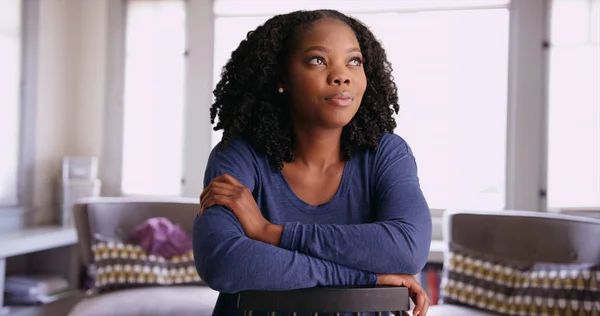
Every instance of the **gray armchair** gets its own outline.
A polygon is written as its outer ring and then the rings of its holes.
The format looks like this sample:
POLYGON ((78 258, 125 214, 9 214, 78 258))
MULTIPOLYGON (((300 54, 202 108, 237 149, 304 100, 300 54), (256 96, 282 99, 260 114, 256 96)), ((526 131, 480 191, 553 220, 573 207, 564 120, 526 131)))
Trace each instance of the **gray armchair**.
MULTIPOLYGON (((193 222, 198 208, 198 199, 162 199, 158 200, 121 198, 99 198, 80 203, 76 206, 74 211, 79 243, 80 258, 84 267, 89 267, 93 259, 91 247, 95 234, 99 234, 106 238, 117 238, 121 237, 146 219, 153 217, 166 217, 172 222, 178 224, 187 232, 191 234, 193 222)), ((159 286, 117 290, 101 294, 90 295, 75 306, 70 312, 69 316, 122 315, 143 315, 147 316, 156 315, 183 315, 206 316, 211 315, 219 293, 206 286, 198 285, 181 286, 159 286)))
MULTIPOLYGON (((596 279, 600 273, 600 220, 586 217, 547 213, 519 211, 470 212, 458 211, 444 214, 444 240, 451 247, 445 252, 444 273, 441 287, 443 304, 431 307, 428 316, 451 315, 469 316, 518 314, 520 309, 527 309, 526 315, 551 314, 565 314, 565 308, 558 299, 537 298, 565 295, 560 293, 574 293, 568 286, 583 278, 582 284, 590 284, 590 277, 596 279), (482 261, 491 262, 492 271, 495 264, 507 266, 517 262, 523 269, 508 270, 487 274, 480 272, 486 279, 478 284, 468 284, 468 280, 475 280, 472 276, 478 273, 477 267, 468 273, 472 273, 461 281, 465 289, 459 294, 468 298, 457 304, 457 295, 451 299, 444 289, 449 283, 449 276, 458 280, 461 271, 467 271, 467 266, 463 265, 452 276, 448 270, 451 265, 456 267, 460 259, 455 256, 451 262, 451 251, 455 249, 481 254, 482 261), (500 292, 511 284, 523 282, 517 289, 518 293, 499 296, 501 303, 507 308, 506 313, 492 312, 487 307, 499 307, 499 305, 490 305, 491 299, 482 303, 473 296, 474 289, 495 282, 494 277, 500 278, 501 274, 503 279, 492 291, 500 292), (599 272, 588 274, 580 274, 571 281, 563 282, 574 270, 581 268, 599 272), (533 300, 529 303, 510 304, 510 300, 520 295, 525 297, 532 293, 533 300), (526 271, 516 280, 507 281, 503 276, 522 272, 526 271), (540 270, 558 267, 557 273, 540 272, 540 270), (560 269, 570 265, 576 267, 563 274, 560 269), (564 284, 565 288, 557 288, 556 284, 564 284), (526 279, 533 280, 530 284, 522 281, 526 279), (506 273, 502 275, 503 271, 516 271, 506 273), (516 308, 516 312, 507 309, 516 308)), ((585 286, 577 288, 581 291, 579 297, 569 296, 562 301, 572 304, 570 300, 579 300, 586 301, 586 308, 600 308, 600 293, 593 289, 584 290, 585 286)), ((498 296, 492 298, 498 301, 498 296)))

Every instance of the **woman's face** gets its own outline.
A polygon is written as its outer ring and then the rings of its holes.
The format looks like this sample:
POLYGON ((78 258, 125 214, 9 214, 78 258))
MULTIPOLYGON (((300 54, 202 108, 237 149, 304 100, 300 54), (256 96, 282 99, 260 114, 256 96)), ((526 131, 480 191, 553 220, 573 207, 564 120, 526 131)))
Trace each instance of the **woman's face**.
POLYGON ((314 22, 311 26, 299 31, 296 35, 287 66, 284 81, 280 83, 291 101, 294 123, 311 127, 332 129, 341 128, 349 123, 359 108, 367 83, 362 63, 362 56, 358 41, 352 29, 344 23, 338 20, 329 18, 324 18, 314 22))

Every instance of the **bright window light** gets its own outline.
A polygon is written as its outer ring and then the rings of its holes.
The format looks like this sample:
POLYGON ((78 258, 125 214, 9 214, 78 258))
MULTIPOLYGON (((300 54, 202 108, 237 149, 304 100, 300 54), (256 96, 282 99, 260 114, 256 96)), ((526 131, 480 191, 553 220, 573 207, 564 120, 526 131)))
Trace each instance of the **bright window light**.
POLYGON ((127 5, 126 58, 124 104, 124 132, 122 182, 122 193, 126 195, 179 195, 181 190, 184 98, 185 32, 185 0, 130 0, 127 5))

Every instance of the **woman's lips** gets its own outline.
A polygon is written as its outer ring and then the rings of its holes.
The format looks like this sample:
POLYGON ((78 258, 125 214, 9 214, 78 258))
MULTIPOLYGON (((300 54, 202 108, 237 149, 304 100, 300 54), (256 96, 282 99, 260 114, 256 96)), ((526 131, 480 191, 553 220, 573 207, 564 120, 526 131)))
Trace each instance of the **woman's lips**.
POLYGON ((336 106, 348 106, 352 104, 354 98, 348 93, 344 92, 345 93, 341 93, 330 96, 325 98, 326 101, 336 106))

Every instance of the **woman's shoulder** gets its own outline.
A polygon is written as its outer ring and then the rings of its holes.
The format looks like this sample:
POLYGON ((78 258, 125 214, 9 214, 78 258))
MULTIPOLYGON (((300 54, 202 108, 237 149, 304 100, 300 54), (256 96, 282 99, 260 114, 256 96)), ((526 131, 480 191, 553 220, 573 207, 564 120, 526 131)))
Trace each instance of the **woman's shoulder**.
POLYGON ((399 161, 412 156, 412 152, 408 144, 403 137, 393 133, 383 133, 380 138, 377 148, 374 150, 363 150, 358 152, 352 159, 366 171, 378 174, 381 170, 385 170, 399 161))
POLYGON ((410 147, 404 138, 394 133, 385 133, 381 136, 375 155, 379 158, 385 158, 391 156, 403 156, 412 154, 410 147))
POLYGON ((220 141, 213 147, 212 152, 213 155, 224 156, 244 156, 253 155, 256 153, 253 147, 247 141, 240 137, 236 137, 231 139, 227 142, 220 141))
POLYGON ((374 151, 365 152, 362 157, 357 157, 357 163, 362 170, 362 174, 368 173, 368 179, 375 186, 379 184, 381 179, 404 177, 406 173, 413 169, 416 165, 411 149, 406 140, 402 137, 396 134, 390 133, 386 133, 381 136, 377 149, 374 151))
POLYGON ((248 141, 240 137, 231 138, 226 144, 222 140, 213 148, 209 158, 209 163, 214 163, 214 162, 238 165, 241 167, 249 167, 250 165, 255 166, 260 163, 267 160, 266 156, 257 151, 248 141))
POLYGON ((395 146, 407 146, 407 143, 405 139, 399 135, 394 133, 383 133, 381 137, 379 142, 379 146, 390 146, 388 145, 395 146))
POLYGON ((268 170, 268 160, 261 154, 254 149, 249 142, 241 138, 234 138, 226 143, 220 142, 213 148, 208 160, 206 171, 206 176, 208 181, 213 178, 226 173, 232 176, 249 188, 254 188, 262 174, 268 170))

